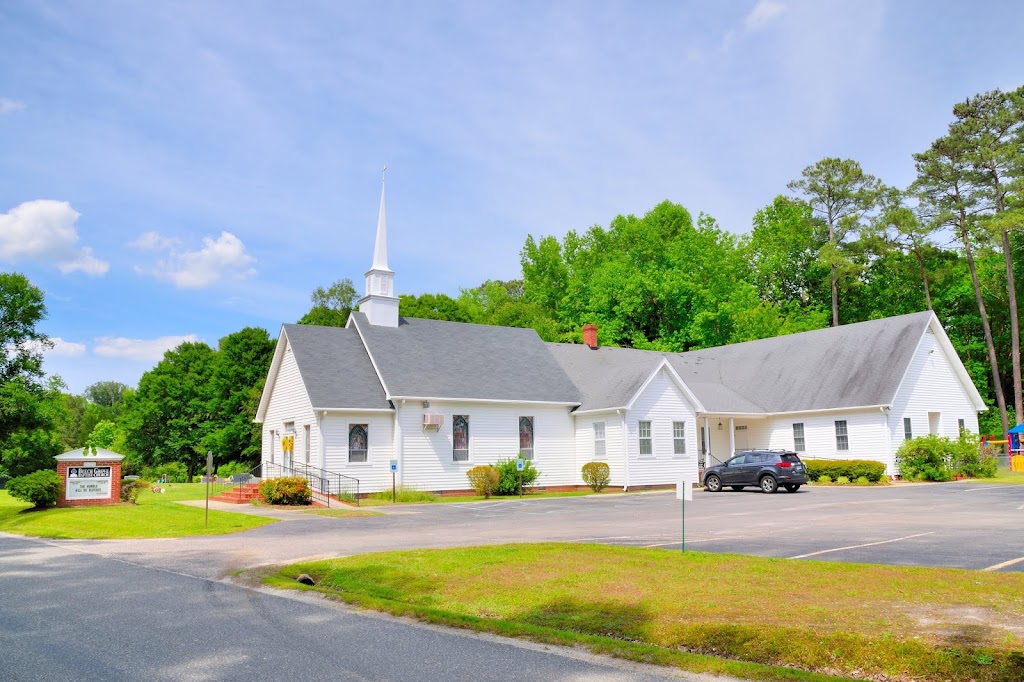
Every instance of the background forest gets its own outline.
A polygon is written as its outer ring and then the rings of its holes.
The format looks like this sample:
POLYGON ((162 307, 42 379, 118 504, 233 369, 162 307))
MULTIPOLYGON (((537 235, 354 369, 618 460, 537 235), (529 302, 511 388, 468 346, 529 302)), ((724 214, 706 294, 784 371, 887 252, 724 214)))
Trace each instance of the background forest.
MULTIPOLYGON (((993 408, 981 416, 982 432, 1001 433, 1023 415, 1017 294, 1024 260, 1024 114, 1024 86, 1012 92, 987 92, 955 105, 947 135, 913 156, 917 177, 909 187, 893 187, 866 172, 855 159, 825 158, 809 166, 752 218, 750 232, 739 237, 721 228, 714 218, 665 201, 642 216, 618 216, 609 224, 556 236, 528 236, 521 251, 521 280, 484 282, 453 297, 442 293, 400 296, 400 312, 403 316, 533 328, 547 341, 578 342, 582 324, 598 324, 601 344, 667 351, 690 350, 931 309, 938 315, 978 388, 993 408)), ((185 478, 193 475, 210 450, 224 472, 258 462, 261 430, 252 421, 276 342, 264 328, 246 328, 221 339, 216 349, 204 343, 185 343, 171 351, 132 388, 116 382, 98 382, 79 395, 65 393, 59 378, 45 376, 42 359, 50 341, 36 329, 46 313, 43 293, 20 274, 0 272, 0 480, 53 466, 52 455, 88 444, 124 453, 130 468, 185 478)), ((352 281, 343 279, 313 292, 311 309, 299 323, 343 326, 357 301, 352 281)))

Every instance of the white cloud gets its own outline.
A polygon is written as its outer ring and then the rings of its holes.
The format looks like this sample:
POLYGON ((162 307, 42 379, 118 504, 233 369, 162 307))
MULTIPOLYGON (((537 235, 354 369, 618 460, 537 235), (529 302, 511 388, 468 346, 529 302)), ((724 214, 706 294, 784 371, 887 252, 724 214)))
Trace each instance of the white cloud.
POLYGON ((70 357, 77 357, 83 355, 86 350, 86 344, 66 340, 59 337, 51 337, 50 340, 53 344, 53 348, 45 351, 47 356, 70 357))
POLYGON ((95 339, 94 353, 99 356, 156 362, 162 359, 165 352, 187 342, 199 342, 198 336, 192 334, 181 336, 166 336, 153 339, 136 339, 121 337, 102 337, 95 339))
MULTIPOLYGON (((158 261, 150 272, 140 267, 135 268, 136 273, 149 274, 159 279, 173 283, 178 289, 204 289, 224 278, 244 278, 255 274, 255 270, 249 266, 256 260, 247 254, 244 243, 230 232, 223 231, 217 239, 204 237, 202 249, 195 251, 179 252, 171 249, 166 259, 158 261)), ((172 241, 162 237, 156 233, 147 233, 136 241, 143 244, 140 248, 147 248, 151 245, 162 244, 166 247, 172 241)))
POLYGON ((13 99, 0 97, 0 115, 11 113, 23 110, 27 107, 22 101, 13 99))
POLYGON ((746 36, 764 29, 786 11, 787 6, 778 0, 757 0, 756 4, 748 14, 744 17, 741 29, 730 29, 725 32, 720 49, 727 50, 738 40, 746 36))
POLYGON ((746 16, 744 20, 744 32, 748 34, 761 30, 786 11, 786 6, 782 3, 775 0, 758 0, 754 8, 746 16))
POLYGON ((149 231, 142 234, 135 240, 128 243, 128 246, 138 249, 150 251, 155 250, 163 250, 170 249, 179 244, 180 240, 163 236, 154 231, 149 231))
POLYGON ((55 263, 63 274, 79 271, 94 276, 104 275, 109 269, 109 263, 96 258, 91 248, 78 246, 79 235, 75 224, 80 214, 67 202, 52 200, 35 200, 23 203, 6 213, 0 215, 0 260, 14 263, 23 260, 34 260, 55 263))

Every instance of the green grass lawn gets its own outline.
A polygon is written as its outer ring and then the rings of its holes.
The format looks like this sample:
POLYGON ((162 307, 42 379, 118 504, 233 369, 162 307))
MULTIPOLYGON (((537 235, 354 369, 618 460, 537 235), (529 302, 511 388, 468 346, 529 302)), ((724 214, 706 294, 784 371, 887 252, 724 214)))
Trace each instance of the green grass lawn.
POLYGON ((637 548, 553 543, 380 553, 292 565, 265 579, 271 585, 302 589, 293 577, 306 572, 318 582, 314 589, 350 603, 437 623, 558 644, 583 646, 600 653, 691 670, 767 680, 824 680, 835 674, 893 680, 1024 681, 1024 574, 818 562, 637 548))
POLYGON ((969 479, 970 482, 1012 484, 1024 485, 1024 472, 1019 471, 1015 472, 1005 469, 999 469, 995 478, 985 478, 969 479))
POLYGON ((163 484, 166 493, 161 494, 144 491, 140 494, 137 505, 123 504, 100 507, 65 508, 29 511, 30 505, 11 498, 7 491, 0 491, 0 531, 49 538, 78 539, 152 538, 159 538, 222 534, 240 532, 271 523, 274 519, 213 510, 209 511, 209 529, 204 526, 205 509, 177 504, 181 500, 205 499, 205 484, 163 484))
MULTIPOLYGON (((397 504, 421 504, 477 502, 486 500, 485 496, 461 495, 442 496, 425 491, 399 487, 397 491, 397 504)), ((575 497, 595 494, 589 491, 547 492, 535 492, 525 491, 523 500, 565 497, 575 497)), ((395 504, 392 500, 392 494, 390 490, 374 493, 359 501, 360 506, 390 506, 395 504)), ((494 495, 487 501, 501 501, 520 500, 519 496, 498 496, 494 495)))

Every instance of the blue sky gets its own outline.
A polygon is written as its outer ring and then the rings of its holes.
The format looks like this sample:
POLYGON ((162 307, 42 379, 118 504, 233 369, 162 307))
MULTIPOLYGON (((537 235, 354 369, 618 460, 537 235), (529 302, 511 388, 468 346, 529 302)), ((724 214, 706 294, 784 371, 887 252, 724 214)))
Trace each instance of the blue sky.
POLYGON ((1023 3, 859 0, 742 0, 690 2, 159 2, 60 2, 5 0, 0 9, 0 270, 22 272, 45 291, 50 315, 41 328, 57 342, 45 364, 77 393, 94 381, 112 379, 132 384, 172 346, 186 338, 216 344, 220 337, 252 324, 276 331, 308 310, 311 289, 348 276, 360 287, 372 255, 382 165, 388 164, 389 259, 399 293, 447 292, 519 275, 518 253, 526 237, 608 224, 616 214, 643 213, 665 198, 711 215, 736 234, 807 165, 825 156, 849 156, 892 185, 912 180, 912 155, 944 132, 954 103, 981 91, 1018 87, 1024 78, 1023 3))

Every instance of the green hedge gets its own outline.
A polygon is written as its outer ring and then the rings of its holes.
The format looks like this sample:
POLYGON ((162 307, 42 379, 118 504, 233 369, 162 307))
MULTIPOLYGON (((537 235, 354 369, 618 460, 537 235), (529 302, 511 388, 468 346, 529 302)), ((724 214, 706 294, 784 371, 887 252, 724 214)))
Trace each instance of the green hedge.
POLYGON ((998 463, 994 457, 984 456, 980 453, 979 443, 976 435, 966 433, 956 440, 936 435, 923 436, 904 442, 895 455, 902 479, 908 480, 920 480, 949 481, 957 474, 970 477, 995 477, 998 463))
POLYGON ((818 481, 819 477, 825 475, 834 481, 840 477, 844 477, 851 481, 864 477, 873 483, 879 481, 885 473, 885 464, 871 460, 828 460, 804 459, 810 481, 818 481))

